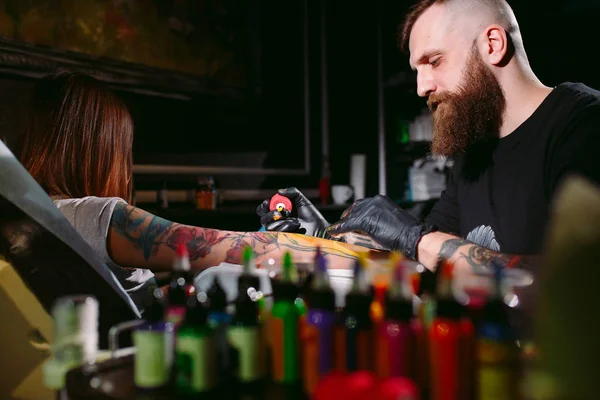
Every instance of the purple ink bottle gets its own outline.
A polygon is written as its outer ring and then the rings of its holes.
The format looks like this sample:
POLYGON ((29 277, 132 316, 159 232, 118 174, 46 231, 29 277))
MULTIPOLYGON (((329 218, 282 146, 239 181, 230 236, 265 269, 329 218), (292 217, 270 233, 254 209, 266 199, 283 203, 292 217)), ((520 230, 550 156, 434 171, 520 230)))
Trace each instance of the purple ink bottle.
POLYGON ((307 292, 308 310, 302 336, 304 343, 303 377, 304 389, 308 395, 312 395, 321 377, 333 370, 334 362, 333 342, 334 338, 334 327, 338 318, 335 309, 335 294, 329 282, 326 259, 318 248, 315 258, 311 285, 307 292))

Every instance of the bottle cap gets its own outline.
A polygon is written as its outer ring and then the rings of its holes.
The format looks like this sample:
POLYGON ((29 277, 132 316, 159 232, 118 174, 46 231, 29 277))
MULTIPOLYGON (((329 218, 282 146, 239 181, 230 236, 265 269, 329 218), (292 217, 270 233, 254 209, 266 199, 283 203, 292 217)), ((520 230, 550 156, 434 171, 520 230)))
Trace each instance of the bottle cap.
POLYGON ((209 301, 209 311, 220 312, 224 311, 227 306, 227 297, 226 293, 221 285, 217 276, 216 275, 211 286, 207 292, 207 294, 209 301))
POLYGON ((494 322, 498 324, 507 325, 511 325, 509 317, 508 307, 501 298, 492 298, 486 302, 483 308, 482 313, 482 320, 490 322, 494 322))
POLYGON ((202 325, 206 323, 208 313, 204 303, 200 302, 197 296, 190 296, 186 303, 186 308, 185 323, 192 325, 202 325))
POLYGON ((354 293, 350 292, 346 297, 345 302, 344 315, 351 315, 355 317, 357 321, 357 323, 363 326, 371 325, 370 310, 371 312, 371 305, 373 301, 373 294, 354 293))
POLYGON ((181 242, 177 244, 176 252, 176 256, 173 267, 173 270, 177 272, 186 272, 190 271, 191 267, 189 258, 189 254, 187 246, 187 243, 181 242))
POLYGON ((238 279, 238 293, 246 293, 249 288, 254 288, 259 291, 260 285, 260 281, 259 277, 251 273, 242 273, 238 279))
POLYGON ((239 295, 235 303, 235 313, 233 319, 233 323, 252 326, 258 324, 259 318, 259 311, 258 304, 254 301, 244 292, 239 295))
POLYGON ((324 288, 309 290, 307 294, 307 297, 309 309, 318 309, 323 310, 334 311, 336 305, 335 298, 335 294, 333 290, 329 287, 324 288))
POLYGON ((271 278, 272 293, 275 301, 282 300, 287 300, 294 301, 298 297, 299 293, 299 288, 292 282, 286 281, 282 281, 276 278, 271 278))
POLYGON ((386 319, 393 320, 403 321, 408 322, 413 318, 414 314, 413 309, 413 305, 411 301, 405 298, 393 297, 388 293, 386 293, 385 300, 385 315, 386 319))
POLYGON ((463 306, 458 303, 455 299, 446 298, 442 298, 436 300, 436 316, 438 317, 458 320, 462 317, 463 313, 463 306))
POLYGON ((185 305, 187 299, 186 284, 186 280, 182 276, 174 275, 169 284, 168 292, 168 296, 167 303, 171 305, 185 305))
POLYGON ((152 298, 148 307, 144 311, 143 315, 143 319, 150 323, 154 323, 159 322, 163 320, 165 315, 164 298, 163 291, 158 288, 154 290, 152 298))

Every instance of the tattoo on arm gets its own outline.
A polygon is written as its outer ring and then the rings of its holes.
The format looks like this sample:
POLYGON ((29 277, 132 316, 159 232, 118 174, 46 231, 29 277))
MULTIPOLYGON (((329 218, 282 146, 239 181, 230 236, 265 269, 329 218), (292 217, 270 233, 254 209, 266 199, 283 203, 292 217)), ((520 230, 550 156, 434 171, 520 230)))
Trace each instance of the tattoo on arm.
MULTIPOLYGON (((228 236, 226 239, 232 242, 231 248, 226 253, 225 262, 238 263, 242 260, 242 255, 243 249, 247 246, 251 246, 254 250, 255 254, 259 255, 263 255, 275 250, 287 249, 299 252, 314 252, 315 246, 308 244, 302 244, 290 237, 288 237, 286 242, 279 241, 280 235, 272 232, 250 232, 246 233, 236 233, 228 236)), ((355 257, 333 246, 330 247, 322 246, 321 251, 323 255, 332 255, 340 257, 353 259, 355 257)))
MULTIPOLYGON (((230 246, 225 255, 225 262, 241 263, 243 250, 248 245, 252 247, 256 255, 263 255, 283 248, 303 252, 314 252, 315 246, 308 244, 302 244, 289 237, 284 241, 280 241, 280 235, 272 232, 224 233, 217 230, 200 228, 178 224, 153 215, 140 209, 124 204, 117 204, 112 214, 111 226, 116 233, 130 242, 141 251, 146 262, 159 251, 160 246, 166 246, 175 251, 180 243, 186 243, 191 261, 207 257, 212 251, 214 246, 223 243, 230 246)), ((321 249, 324 255, 334 255, 347 258, 354 258, 354 256, 334 246, 332 241, 332 246, 323 246, 321 249)))
POLYGON ((460 247, 467 245, 472 243, 466 240, 459 238, 455 238, 453 239, 449 239, 442 243, 442 245, 438 254, 439 258, 444 259, 449 259, 454 256, 460 247))
POLYGON ((143 252, 144 259, 148 262, 151 256, 157 253, 160 245, 165 245, 172 249, 176 250, 179 243, 187 243, 188 250, 191 260, 205 257, 211 251, 211 247, 225 239, 219 236, 217 232, 213 230, 196 229, 177 224, 146 212, 140 209, 122 204, 117 204, 112 214, 111 226, 115 232, 129 241, 143 252), (147 226, 143 225, 147 221, 147 226))
POLYGON ((369 236, 364 234, 359 234, 354 232, 350 232, 339 236, 339 240, 347 243, 364 247, 375 250, 390 250, 382 246, 369 236))
POLYGON ((539 255, 527 255, 523 256, 500 253, 483 247, 461 238, 453 238, 445 241, 442 245, 438 254, 439 259, 450 259, 454 257, 458 257, 458 259, 463 259, 472 267, 477 268, 486 267, 491 268, 495 262, 504 267, 515 267, 527 270, 533 270, 539 261, 539 255))
POLYGON ((172 227, 173 223, 152 215, 130 206, 120 203, 115 206, 111 221, 111 227, 120 235, 132 243, 133 245, 142 250, 145 260, 148 261, 151 255, 158 251, 158 246, 166 234, 172 227), (150 217, 150 220, 147 229, 142 229, 143 225, 150 217))

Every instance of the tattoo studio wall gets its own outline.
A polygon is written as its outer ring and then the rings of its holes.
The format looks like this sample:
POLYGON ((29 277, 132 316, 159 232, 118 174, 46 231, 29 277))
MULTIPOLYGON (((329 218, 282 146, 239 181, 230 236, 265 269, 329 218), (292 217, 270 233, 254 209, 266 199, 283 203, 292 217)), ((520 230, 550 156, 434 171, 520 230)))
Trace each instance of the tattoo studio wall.
MULTIPOLYGON (((147 66, 146 72, 163 73, 166 79, 169 72, 187 74, 200 82, 210 81, 214 87, 221 86, 242 89, 249 84, 249 65, 246 61, 248 19, 242 2, 233 0, 229 1, 197 0, 193 1, 155 0, 82 0, 5 0, 0 3, 0 35, 5 46, 13 44, 13 58, 4 53, 2 62, 8 65, 11 61, 16 65, 16 53, 23 58, 33 59, 36 51, 50 50, 37 55, 46 59, 46 68, 70 58, 74 68, 89 67, 91 73, 104 62, 116 68, 136 70, 147 66)), ((36 66, 32 64, 31 69, 41 69, 39 58, 36 66)))
MULTIPOLYGON (((135 125, 134 163, 148 165, 211 166, 302 170, 305 166, 305 145, 303 101, 304 77, 303 53, 304 1, 288 5, 273 1, 215 0, 0 0, 0 88, 6 96, 0 102, 0 136, 6 136, 9 146, 18 141, 13 110, 25 104, 35 80, 61 66, 92 75, 104 81, 126 101, 133 116, 135 125), (284 156, 279 155, 283 141, 289 150, 284 156), (279 46, 284 37, 287 46, 279 46)), ((255 187, 261 183, 261 178, 247 180, 247 186, 255 187)))

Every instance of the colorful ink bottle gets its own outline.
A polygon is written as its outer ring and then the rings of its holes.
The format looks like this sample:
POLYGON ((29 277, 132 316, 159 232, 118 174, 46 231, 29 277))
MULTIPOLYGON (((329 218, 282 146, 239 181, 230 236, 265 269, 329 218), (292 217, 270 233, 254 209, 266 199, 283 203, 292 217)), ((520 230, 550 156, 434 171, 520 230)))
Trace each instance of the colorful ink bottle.
POLYGON ((516 342, 517 338, 510 323, 507 310, 508 306, 504 303, 503 282, 503 268, 494 263, 494 276, 493 291, 484 306, 481 320, 477 330, 477 344, 476 348, 478 368, 477 380, 478 384, 478 400, 501 399, 515 399, 519 397, 519 364, 520 352, 516 342))
MULTIPOLYGON (((257 382, 265 377, 264 362, 265 355, 263 347, 262 330, 260 323, 258 304, 249 296, 248 287, 258 288, 258 278, 249 274, 247 270, 238 279, 238 296, 235 303, 235 312, 227 333, 227 337, 232 350, 231 365, 234 377, 240 384, 248 384, 257 382), (256 278, 256 284, 251 278, 256 278)), ((252 264, 253 252, 247 248, 244 252, 244 264, 246 268, 252 264)))
POLYGON ((164 298, 161 290, 156 288, 151 304, 145 311, 144 316, 145 322, 133 330, 133 342, 136 350, 134 360, 134 383, 137 388, 143 390, 167 390, 171 385, 174 360, 174 327, 172 323, 164 321, 164 298))
POLYGON ((271 279, 274 300, 269 321, 269 328, 271 356, 272 380, 277 383, 292 384, 300 380, 298 335, 299 331, 299 313, 295 301, 298 295, 298 288, 292 280, 292 271, 293 265, 290 252, 284 252, 282 273, 280 277, 271 279))
MULTIPOLYGON (((397 252, 391 252, 387 260, 382 263, 381 260, 374 260, 369 269, 369 273, 374 292, 374 299, 371 306, 371 318, 374 324, 378 329, 384 319, 385 313, 385 298, 388 291, 391 277, 393 269, 399 260, 403 258, 401 254, 397 252)), ((367 264, 367 253, 362 253, 361 257, 367 264)))
POLYGON ((437 286, 436 313, 429 332, 430 346, 430 369, 431 373, 430 386, 431 400, 462 400, 461 393, 461 336, 462 332, 461 323, 462 311, 461 306, 453 296, 452 287, 452 265, 448 263, 443 263, 438 277, 437 286))
POLYGON ((345 357, 346 371, 373 371, 374 346, 374 337, 373 324, 370 315, 371 306, 374 296, 373 290, 369 285, 364 275, 364 260, 360 259, 354 263, 354 274, 352 288, 345 298, 345 304, 343 314, 344 321, 345 357))
POLYGON ((201 292, 194 296, 190 296, 187 301, 185 320, 177 331, 176 360, 177 371, 176 380, 177 393, 185 395, 191 395, 203 393, 209 391, 215 387, 218 381, 217 374, 217 349, 215 345, 215 332, 208 322, 208 311, 203 303, 199 299, 206 299, 206 294, 201 292))
POLYGON ((270 309, 267 305, 265 297, 261 292, 258 293, 254 298, 258 307, 259 322, 261 329, 261 348, 264 354, 265 360, 263 367, 266 374, 272 371, 271 335, 270 330, 270 322, 271 318, 270 313, 270 309))
MULTIPOLYGON (((401 257, 400 253, 392 252, 383 264, 380 260, 376 260, 370 265, 368 270, 372 288, 374 294, 374 298, 371 304, 370 312, 370 316, 373 326, 374 338, 373 349, 375 354, 374 358, 377 362, 377 355, 384 351, 381 347, 382 343, 379 339, 379 333, 384 322, 385 314, 385 298, 389 288, 390 278, 390 264, 394 265, 394 261, 401 257)), ((366 261, 368 253, 364 253, 360 256, 366 261)), ((377 370, 377 364, 375 361, 374 366, 376 372, 377 370)))
POLYGON ((229 346, 227 340, 227 333, 228 327, 231 322, 232 316, 226 311, 227 305, 227 295, 219 281, 218 276, 215 275, 213 282, 207 292, 208 300, 208 325, 215 330, 216 345, 218 357, 218 361, 220 376, 224 377, 229 370, 229 346))
POLYGON ((304 390, 308 395, 312 395, 320 379, 334 369, 334 328, 338 319, 335 308, 335 294, 330 285, 327 270, 327 262, 321 251, 317 247, 310 284, 305 293, 308 305, 306 320, 303 331, 303 380, 304 390))
POLYGON ((184 319, 186 311, 186 303, 188 295, 188 277, 190 270, 190 262, 187 247, 185 243, 180 243, 177 247, 176 256, 174 262, 172 275, 167 294, 168 299, 166 313, 166 320, 174 324, 176 330, 180 326, 184 319))
POLYGON ((417 339, 412 323, 414 316, 410 283, 406 278, 406 267, 402 259, 397 259, 390 287, 385 296, 385 315, 383 323, 379 328, 378 347, 376 367, 377 373, 381 378, 394 377, 405 377, 413 379, 416 377, 417 357, 416 351, 417 339))

